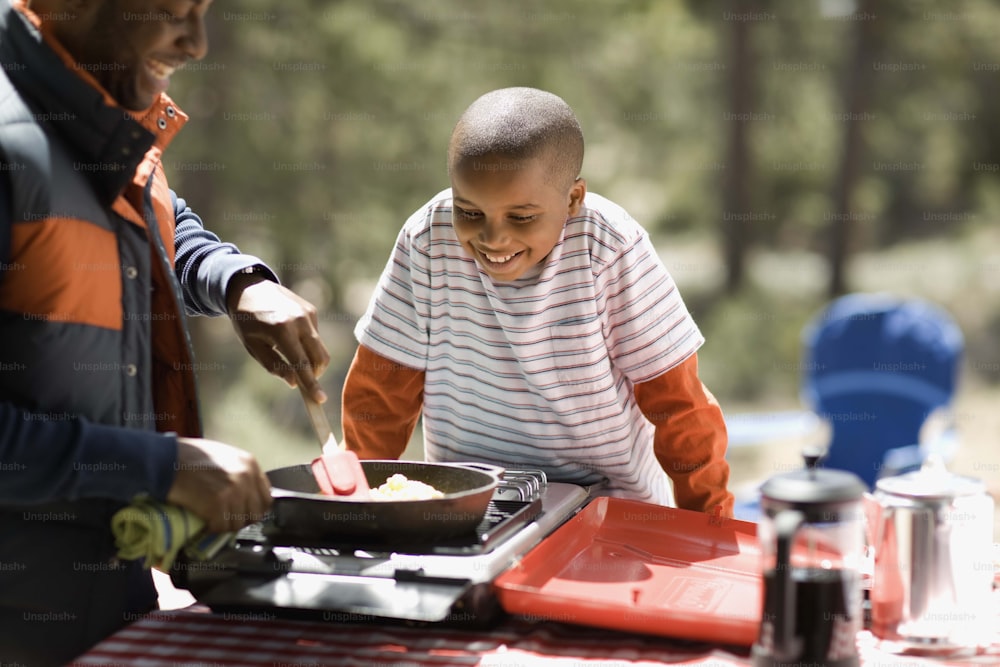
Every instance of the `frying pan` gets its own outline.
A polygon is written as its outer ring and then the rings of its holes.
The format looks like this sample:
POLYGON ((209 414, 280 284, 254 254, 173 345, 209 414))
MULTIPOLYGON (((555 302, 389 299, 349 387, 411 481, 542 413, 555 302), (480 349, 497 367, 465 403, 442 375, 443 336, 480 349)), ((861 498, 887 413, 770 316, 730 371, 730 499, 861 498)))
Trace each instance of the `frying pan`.
POLYGON ((322 495, 309 464, 279 468, 266 472, 272 486, 272 529, 284 535, 316 540, 362 537, 388 541, 397 538, 428 540, 472 533, 482 520, 504 468, 477 463, 447 464, 392 460, 369 460, 360 462, 370 486, 375 489, 396 472, 433 486, 444 494, 441 498, 422 500, 363 500, 322 495))

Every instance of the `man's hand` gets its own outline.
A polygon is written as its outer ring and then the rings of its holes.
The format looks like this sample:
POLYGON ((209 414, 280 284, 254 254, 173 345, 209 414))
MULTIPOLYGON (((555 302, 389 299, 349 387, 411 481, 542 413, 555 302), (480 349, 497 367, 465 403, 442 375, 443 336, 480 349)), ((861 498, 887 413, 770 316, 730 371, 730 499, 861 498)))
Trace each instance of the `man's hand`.
POLYGON ((190 510, 207 522, 208 530, 212 532, 231 532, 262 519, 271 504, 270 484, 256 460, 251 454, 235 447, 215 441, 193 438, 178 438, 178 454, 175 479, 167 495, 167 501, 190 510))
POLYGON ((330 361, 330 356, 318 333, 317 311, 313 305, 281 285, 259 277, 240 274, 229 282, 227 296, 227 307, 236 332, 251 356, 270 372, 282 378, 292 387, 303 386, 317 403, 324 403, 327 399, 316 378, 323 373, 330 361))

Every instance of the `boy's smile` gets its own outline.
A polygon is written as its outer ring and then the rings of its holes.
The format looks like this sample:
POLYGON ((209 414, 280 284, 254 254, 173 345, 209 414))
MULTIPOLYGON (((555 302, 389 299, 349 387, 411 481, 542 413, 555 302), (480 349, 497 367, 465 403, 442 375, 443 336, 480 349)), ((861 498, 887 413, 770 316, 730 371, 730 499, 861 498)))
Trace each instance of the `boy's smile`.
POLYGON ((559 241, 565 221, 578 212, 586 192, 584 179, 577 179, 567 191, 562 191, 553 183, 548 161, 538 158, 519 160, 497 157, 463 159, 452 171, 453 225, 459 241, 494 281, 509 282, 518 279, 534 266, 545 260, 559 241))

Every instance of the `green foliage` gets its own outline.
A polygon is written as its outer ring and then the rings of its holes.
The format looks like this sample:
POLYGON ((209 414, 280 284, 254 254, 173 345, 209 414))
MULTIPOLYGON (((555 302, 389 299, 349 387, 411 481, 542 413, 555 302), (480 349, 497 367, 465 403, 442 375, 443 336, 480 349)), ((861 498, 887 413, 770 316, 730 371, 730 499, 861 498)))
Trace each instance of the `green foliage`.
MULTIPOLYGON (((388 256, 398 229, 411 212, 446 185, 445 146, 457 115, 479 94, 504 85, 533 85, 561 94, 577 110, 588 142, 584 170, 591 189, 620 202, 660 240, 684 234, 715 246, 726 229, 723 216, 727 140, 737 122, 747 127, 752 159, 747 177, 752 195, 750 258, 769 252, 789 257, 826 252, 845 132, 851 124, 861 124, 863 149, 858 184, 852 194, 854 252, 889 249, 912 238, 958 239, 985 225, 1000 211, 1000 124, 993 122, 1000 110, 1000 6, 990 0, 963 0, 943 6, 930 0, 877 2, 877 16, 851 15, 851 0, 763 0, 749 16, 730 0, 561 3, 526 0, 476 4, 454 0, 288 0, 279 4, 248 0, 237 7, 217 5, 210 10, 210 53, 206 60, 177 75, 172 94, 193 119, 168 152, 165 165, 173 185, 221 236, 266 259, 292 288, 307 290, 325 316, 341 374, 354 348, 349 331, 388 256), (729 114, 732 32, 742 20, 749 27, 754 118, 734 120, 729 114), (863 67, 873 81, 862 117, 844 116, 860 26, 873 30, 873 50, 863 67)), ((792 374, 781 371, 798 359, 798 327, 826 298, 811 284, 792 296, 752 277, 744 293, 723 300, 717 293, 695 294, 698 320, 709 339, 702 361, 719 397, 764 398, 769 391, 794 396, 792 374)), ((224 343, 203 335, 202 359, 214 359, 224 343)))
POLYGON ((798 397, 802 353, 801 330, 814 311, 813 302, 806 296, 793 297, 752 287, 738 297, 723 296, 713 303, 696 306, 695 311, 704 313, 697 320, 708 342, 699 353, 699 371, 704 383, 720 400, 744 402, 775 400, 780 404, 794 404, 798 397))

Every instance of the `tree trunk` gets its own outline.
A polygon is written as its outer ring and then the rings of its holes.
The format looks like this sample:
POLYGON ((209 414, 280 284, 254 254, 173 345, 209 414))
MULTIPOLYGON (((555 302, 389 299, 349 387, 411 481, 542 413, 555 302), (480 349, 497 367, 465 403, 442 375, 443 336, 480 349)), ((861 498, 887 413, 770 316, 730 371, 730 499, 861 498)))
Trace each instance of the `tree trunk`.
POLYGON ((833 194, 833 209, 828 222, 829 248, 829 272, 828 295, 831 299, 848 292, 846 266, 854 233, 854 213, 851 200, 853 191, 860 175, 863 146, 862 124, 865 120, 871 92, 875 13, 875 0, 861 0, 853 24, 855 45, 854 56, 845 78, 844 103, 846 116, 844 120, 843 149, 833 194))
MULTIPOLYGON (((732 20, 730 34, 729 71, 729 125, 722 225, 726 271, 726 291, 731 294, 738 292, 742 286, 745 278, 746 253, 751 239, 750 230, 752 224, 750 187, 751 169, 748 138, 753 100, 753 75, 755 70, 750 43, 750 20, 732 20)), ((746 15, 755 11, 756 3, 752 0, 739 0, 733 3, 733 15, 746 15)))

